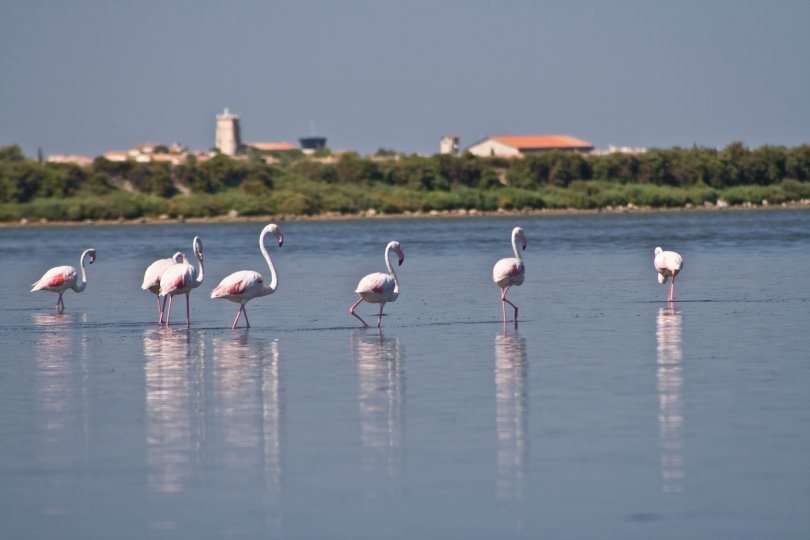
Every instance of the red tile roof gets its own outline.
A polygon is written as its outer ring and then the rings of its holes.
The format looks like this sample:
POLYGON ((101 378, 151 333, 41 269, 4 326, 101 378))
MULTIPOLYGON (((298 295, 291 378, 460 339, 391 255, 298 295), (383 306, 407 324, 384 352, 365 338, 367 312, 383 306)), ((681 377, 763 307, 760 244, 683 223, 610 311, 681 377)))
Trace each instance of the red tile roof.
POLYGON ((546 148, 553 149, 558 148, 562 149, 567 148, 594 148, 591 143, 566 135, 523 135, 519 136, 495 136, 491 138, 495 140, 518 149, 539 149, 546 148))
POLYGON ((248 143, 247 147, 248 146, 255 148, 261 151, 285 151, 296 150, 299 148, 295 145, 290 143, 285 141, 286 142, 266 142, 248 143))

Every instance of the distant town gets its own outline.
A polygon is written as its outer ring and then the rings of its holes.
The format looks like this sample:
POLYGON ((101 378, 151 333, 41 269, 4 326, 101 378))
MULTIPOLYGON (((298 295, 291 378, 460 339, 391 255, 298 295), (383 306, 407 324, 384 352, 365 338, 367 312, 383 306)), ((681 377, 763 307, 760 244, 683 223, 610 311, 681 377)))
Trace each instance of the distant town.
MULTIPOLYGON (((243 142, 241 137, 240 116, 226 108, 216 116, 216 128, 213 148, 208 150, 190 149, 180 143, 143 143, 126 150, 108 150, 100 156, 112 162, 133 161, 141 163, 162 162, 178 165, 186 162, 190 157, 199 162, 204 162, 218 155, 224 155, 236 160, 260 159, 267 164, 275 164, 284 153, 300 152, 324 163, 334 162, 343 151, 331 152, 327 146, 327 138, 322 136, 309 136, 298 138, 298 145, 286 141, 264 142, 243 142)), ((605 150, 596 150, 591 143, 570 135, 535 134, 531 135, 494 135, 477 142, 462 150, 460 137, 456 135, 445 135, 439 139, 438 154, 458 155, 465 152, 480 157, 493 157, 516 158, 527 155, 555 151, 600 155, 614 153, 637 154, 646 152, 646 148, 637 148, 622 146, 610 146, 605 150)), ((82 166, 91 165, 95 158, 90 156, 57 154, 47 156, 46 161, 53 163, 72 163, 82 166)))

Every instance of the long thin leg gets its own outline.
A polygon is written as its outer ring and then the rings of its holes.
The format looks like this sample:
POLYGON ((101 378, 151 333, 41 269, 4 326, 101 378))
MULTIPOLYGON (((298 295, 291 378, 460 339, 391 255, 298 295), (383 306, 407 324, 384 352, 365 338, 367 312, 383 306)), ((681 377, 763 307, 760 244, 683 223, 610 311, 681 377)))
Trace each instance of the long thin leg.
POLYGON ((381 328, 381 320, 383 308, 385 303, 381 303, 378 315, 378 322, 377 327, 380 328, 381 328))
POLYGON ((350 314, 357 318, 363 325, 363 327, 367 327, 369 326, 360 316, 355 313, 355 309, 363 300, 362 296, 358 301, 353 304, 349 309, 350 314))
POLYGON ((159 323, 160 325, 163 321, 163 316, 166 311, 166 306, 167 298, 165 295, 163 298, 162 308, 161 308, 159 296, 158 297, 158 307, 160 312, 159 323))
POLYGON ((243 303, 242 307, 242 311, 244 315, 244 317, 246 321, 246 327, 250 329, 250 325, 246 310, 246 309, 243 303))
POLYGON ((231 326, 231 330, 236 330, 236 326, 239 322, 239 317, 243 316, 242 315, 242 308, 246 306, 244 306, 240 304, 239 309, 236 313, 236 317, 233 321, 233 325, 231 326))
POLYGON ((187 317, 187 328, 190 328, 190 297, 189 293, 186 293, 186 297, 187 317))
POLYGON ((674 300, 674 291, 675 281, 675 277, 674 273, 671 280, 670 287, 668 301, 669 302, 675 301, 674 300))
POLYGON ((166 325, 169 326, 170 324, 170 318, 171 310, 173 302, 173 295, 169 295, 169 303, 166 320, 166 325))
POLYGON ((510 286, 507 286, 502 293, 502 304, 504 316, 504 320, 506 320, 505 303, 510 304, 514 309, 514 321, 517 322, 518 316, 518 307, 510 301, 506 299, 506 294, 510 286))
POLYGON ((64 310, 64 304, 62 296, 63 292, 58 294, 58 299, 56 305, 56 307, 57 311, 64 310))

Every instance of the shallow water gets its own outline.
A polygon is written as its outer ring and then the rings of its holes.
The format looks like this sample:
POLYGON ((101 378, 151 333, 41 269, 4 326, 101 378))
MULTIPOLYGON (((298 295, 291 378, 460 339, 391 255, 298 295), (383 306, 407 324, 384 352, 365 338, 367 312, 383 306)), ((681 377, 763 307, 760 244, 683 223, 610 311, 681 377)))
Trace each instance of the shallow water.
MULTIPOLYGON (((0 229, 0 268, 6 285, 0 292, 0 505, 4 538, 686 538, 805 538, 809 529, 810 370, 808 366, 810 297, 805 275, 810 263, 810 211, 770 211, 282 223, 285 246, 270 249, 281 279, 278 293, 247 304, 252 329, 230 330, 237 305, 207 298, 220 279, 234 270, 255 269, 270 277, 256 245, 261 223, 0 229), (205 283, 191 294, 191 329, 184 328, 185 302, 176 303, 171 328, 158 327, 154 296, 139 290, 145 266, 180 249, 190 254, 192 236, 201 235, 205 248, 205 283), (402 295, 385 309, 382 331, 361 328, 347 312, 361 275, 384 270, 382 251, 390 238, 401 241, 407 260, 398 270, 402 295), (510 255, 509 232, 516 223, 527 231, 526 284, 509 292, 520 308, 520 326, 502 325, 498 290, 489 280, 493 262, 510 255), (93 246, 99 251, 85 293, 65 293, 65 313, 55 313, 55 294, 27 292, 48 267, 76 263, 81 250, 93 246), (656 245, 681 252, 685 260, 671 308, 651 266, 656 245)), ((377 308, 361 304, 360 313, 372 323, 377 308)))

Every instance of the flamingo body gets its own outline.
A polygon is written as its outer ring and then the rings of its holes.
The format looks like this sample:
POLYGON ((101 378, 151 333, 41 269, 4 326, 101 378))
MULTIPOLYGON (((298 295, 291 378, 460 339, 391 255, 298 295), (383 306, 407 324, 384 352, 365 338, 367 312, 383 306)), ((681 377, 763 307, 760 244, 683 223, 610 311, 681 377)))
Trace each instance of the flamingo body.
POLYGON ((278 278, 274 265, 264 244, 265 235, 271 234, 277 237, 279 247, 283 245, 283 236, 277 224, 268 224, 262 231, 259 238, 260 250, 264 257, 270 270, 271 280, 270 284, 265 284, 263 277, 259 272, 248 270, 237 271, 225 277, 211 293, 211 299, 219 298, 241 304, 231 328, 235 329, 242 314, 245 316, 246 326, 250 327, 249 321, 244 304, 255 298, 268 295, 273 293, 277 290, 278 278))
POLYGON ((48 270, 40 279, 33 283, 30 292, 43 291, 53 292, 58 294, 58 298, 56 306, 57 310, 64 309, 63 294, 66 290, 71 289, 78 293, 82 292, 86 287, 86 282, 85 257, 88 257, 90 265, 94 262, 96 257, 96 250, 91 248, 84 251, 80 257, 80 265, 82 272, 82 280, 80 284, 78 282, 78 271, 73 267, 68 265, 55 267, 48 270))
POLYGON ((683 261, 682 257, 679 253, 672 251, 665 251, 660 247, 655 248, 654 266, 659 275, 657 276, 659 284, 665 284, 670 277, 671 279, 669 293, 667 301, 671 303, 674 299, 674 290, 675 278, 683 267, 683 261))
POLYGON ((160 259, 155 261, 146 269, 142 285, 142 289, 156 295, 157 305, 159 316, 159 324, 162 323, 163 313, 165 309, 166 297, 164 297, 163 305, 161 307, 160 296, 160 278, 163 272, 171 266, 178 263, 187 262, 187 256, 181 252, 177 252, 170 258, 160 259))
POLYGON ((360 280, 355 290, 360 297, 349 309, 350 314, 359 319, 365 328, 369 325, 355 312, 356 307, 363 301, 375 304, 380 304, 377 328, 381 327, 381 320, 383 308, 386 303, 395 301, 399 293, 399 288, 397 278, 390 261, 388 254, 392 251, 397 254, 399 266, 404 262, 404 254, 398 241, 390 241, 386 247, 385 252, 385 260, 389 274, 379 272, 368 274, 360 280))
POLYGON ((515 227, 512 232, 511 239, 512 246, 515 257, 505 258, 499 260, 494 264, 492 276, 494 283, 501 288, 501 298, 504 323, 506 319, 505 303, 509 303, 514 309, 514 318, 515 324, 517 324, 518 308, 515 304, 505 298, 510 287, 523 285, 525 277, 525 266, 517 246, 519 240, 524 251, 528 243, 523 230, 521 227, 515 227))
POLYGON ((190 327, 190 302, 189 297, 191 290, 202 285, 204 278, 203 253, 202 240, 198 237, 194 237, 193 244, 193 250, 197 257, 199 266, 199 271, 184 259, 183 262, 173 264, 167 267, 159 277, 160 296, 169 297, 169 308, 168 306, 166 325, 170 324, 170 315, 174 296, 181 294, 186 294, 187 320, 187 327, 190 327))

